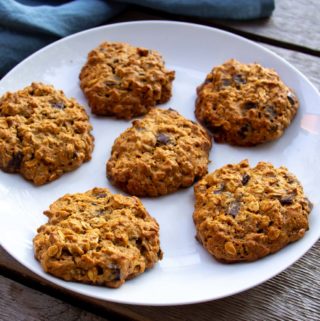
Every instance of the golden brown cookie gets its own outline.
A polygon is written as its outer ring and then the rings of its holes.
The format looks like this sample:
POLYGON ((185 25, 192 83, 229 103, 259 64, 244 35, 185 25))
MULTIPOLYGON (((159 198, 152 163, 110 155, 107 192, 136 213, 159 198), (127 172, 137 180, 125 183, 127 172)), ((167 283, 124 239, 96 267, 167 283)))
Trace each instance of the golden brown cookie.
POLYGON ((207 175, 195 185, 195 210, 193 216, 197 232, 197 238, 204 248, 217 259, 226 262, 253 261, 279 250, 288 244, 302 238, 308 229, 308 216, 312 209, 312 205, 305 196, 302 187, 296 177, 284 167, 276 168, 271 163, 261 162, 254 168, 249 167, 248 161, 246 160, 234 165, 227 165, 207 175))
POLYGON ((183 187, 188 187, 207 173, 208 160, 208 156, 211 146, 211 139, 204 129, 198 124, 186 119, 177 112, 171 109, 165 110, 154 108, 142 119, 133 121, 132 127, 128 129, 117 138, 112 148, 111 156, 107 164, 107 176, 114 184, 130 194, 138 196, 150 196, 154 197, 174 192, 183 187))
POLYGON ((6 172, 13 173, 19 173, 25 178, 39 185, 55 180, 65 173, 76 169, 84 162, 90 160, 94 144, 94 140, 90 132, 92 128, 84 108, 74 99, 68 99, 62 91, 55 90, 52 86, 48 86, 40 83, 33 83, 29 86, 16 92, 4 94, 0 99, 0 168, 6 172))
POLYGON ((38 233, 33 240, 35 256, 40 262, 45 272, 68 281, 75 281, 100 285, 116 288, 120 286, 128 279, 135 277, 151 267, 162 258, 162 252, 159 243, 159 227, 155 219, 150 216, 139 199, 135 197, 129 197, 118 194, 111 194, 107 188, 95 188, 84 193, 72 194, 67 194, 55 201, 44 214, 48 217, 49 221, 38 229, 38 233))
POLYGON ((175 75, 174 71, 169 71, 165 69, 164 62, 161 56, 157 51, 133 46, 125 43, 105 42, 89 53, 87 61, 80 73, 80 85, 88 101, 93 113, 100 115, 113 116, 119 118, 130 119, 145 114, 155 105, 167 102, 171 98, 172 85, 175 75))
POLYGON ((211 131, 216 142, 227 143, 242 146, 251 146, 274 140, 280 137, 291 122, 295 115, 299 106, 298 100, 293 91, 284 84, 274 70, 265 68, 258 64, 243 64, 233 59, 221 65, 212 69, 212 71, 208 74, 204 83, 197 88, 197 96, 195 114, 199 121, 211 131))

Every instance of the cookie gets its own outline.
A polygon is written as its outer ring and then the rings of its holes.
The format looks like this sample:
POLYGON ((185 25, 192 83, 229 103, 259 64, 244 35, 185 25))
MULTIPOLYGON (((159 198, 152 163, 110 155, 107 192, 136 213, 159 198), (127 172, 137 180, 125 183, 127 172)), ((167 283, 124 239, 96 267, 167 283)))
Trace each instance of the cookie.
POLYGON ((115 288, 119 287, 127 280, 137 276, 153 266, 156 262, 162 258, 162 253, 159 243, 159 227, 155 219, 150 216, 139 199, 135 197, 129 197, 117 194, 112 194, 107 188, 95 188, 84 193, 67 194, 56 201, 44 213, 48 218, 48 223, 41 226, 33 240, 35 257, 39 260, 44 271, 64 280, 100 285, 115 288))
POLYGON ((87 61, 80 73, 80 86, 88 100, 89 105, 93 113, 99 115, 113 116, 117 118, 128 119, 145 114, 155 105, 167 102, 171 98, 172 84, 175 77, 175 72, 166 70, 163 59, 157 51, 134 46, 124 43, 108 42, 104 42, 89 53, 87 61))
POLYGON ((308 228, 308 216, 312 209, 312 205, 305 196, 301 185, 295 176, 284 167, 276 168, 271 164, 266 162, 259 162, 256 167, 251 168, 246 159, 238 164, 225 166, 207 175, 195 185, 195 208, 193 216, 197 232, 197 238, 207 251, 217 259, 224 262, 253 261, 275 252, 292 242, 296 241, 303 237, 308 228))
POLYGON ((197 88, 197 95, 195 113, 198 120, 210 130, 216 142, 225 143, 241 146, 252 146, 274 140, 280 137, 284 131, 290 124, 298 109, 299 105, 298 100, 294 92, 283 83, 276 72, 271 69, 265 68, 258 64, 243 64, 233 59, 217 67, 213 68, 202 85, 197 88))
POLYGON ((64 174, 77 168, 84 162, 90 160, 93 147, 93 138, 90 133, 92 128, 84 108, 73 99, 68 99, 62 91, 55 90, 52 86, 48 86, 40 83, 32 83, 31 85, 17 92, 4 94, 0 99, 0 168, 4 171, 10 173, 20 173, 23 177, 37 185, 41 185, 54 180, 64 174))
POLYGON ((133 195, 140 196, 149 196, 153 197, 163 195, 174 192, 183 187, 188 187, 207 173, 208 160, 208 156, 211 146, 211 139, 205 130, 198 124, 186 119, 177 112, 171 109, 165 110, 154 108, 142 119, 133 121, 132 126, 124 132, 116 139, 112 148, 111 156, 107 163, 107 175, 110 181, 126 192, 133 195))

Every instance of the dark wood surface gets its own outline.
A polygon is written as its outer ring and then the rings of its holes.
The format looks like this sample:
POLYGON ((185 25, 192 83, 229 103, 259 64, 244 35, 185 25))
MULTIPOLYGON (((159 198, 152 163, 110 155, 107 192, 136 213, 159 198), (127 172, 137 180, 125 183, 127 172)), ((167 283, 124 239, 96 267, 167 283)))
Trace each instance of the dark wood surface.
MULTIPOLYGON (((45 320, 49 321, 72 320, 90 321, 111 320, 117 319, 124 320, 240 320, 320 320, 320 268, 318 263, 320 255, 320 240, 304 256, 288 269, 269 281, 252 289, 231 297, 206 303, 192 305, 165 307, 135 306, 118 304, 97 300, 73 293, 57 286, 49 283, 31 272, 18 263, 0 247, 0 316, 0 320, 45 320)), ((196 22, 220 27, 262 42, 267 47, 287 60, 307 76, 316 87, 320 89, 319 65, 320 47, 320 21, 318 17, 320 10, 320 0, 279 0, 275 2, 277 7, 272 18, 268 20, 237 23, 233 22, 209 21, 198 21, 196 22)), ((113 21, 124 21, 144 19, 171 19, 189 21, 195 20, 184 17, 175 17, 171 15, 159 16, 159 12, 147 10, 140 11, 136 6, 114 19, 113 21)))

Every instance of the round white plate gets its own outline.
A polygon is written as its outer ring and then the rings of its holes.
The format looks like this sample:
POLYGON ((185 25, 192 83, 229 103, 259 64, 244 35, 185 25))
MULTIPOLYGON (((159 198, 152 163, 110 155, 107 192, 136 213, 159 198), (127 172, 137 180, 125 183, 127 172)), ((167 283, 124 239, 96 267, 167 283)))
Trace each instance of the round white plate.
POLYGON ((165 257, 154 268, 138 277, 125 283, 120 289, 113 289, 63 281, 44 273, 38 262, 34 259, 32 243, 37 227, 46 222, 46 217, 41 213, 56 199, 66 193, 83 192, 96 186, 109 188, 114 192, 121 192, 109 184, 105 174, 105 167, 114 139, 129 126, 130 122, 98 117, 91 115, 91 121, 94 127, 95 147, 92 160, 76 170, 47 185, 36 187, 18 175, 0 172, 0 238, 2 246, 21 263, 40 276, 70 290, 96 298, 122 303, 152 305, 169 305, 193 303, 222 298, 253 287, 269 279, 285 269, 306 253, 320 236, 319 196, 320 172, 320 130, 311 124, 320 120, 320 97, 313 85, 298 71, 283 59, 254 43, 237 36, 216 29, 190 24, 171 22, 154 22, 146 21, 111 25, 90 30, 65 38, 39 51, 14 68, 0 83, 0 94, 20 89, 37 80, 53 85, 86 106, 86 101, 79 87, 78 75, 89 51, 105 40, 127 42, 133 45, 156 49, 163 54, 168 68, 176 70, 172 99, 163 108, 172 107, 189 119, 194 119, 194 105, 197 87, 203 80, 212 67, 232 58, 248 63, 257 62, 267 67, 273 67, 287 84, 294 89, 301 103, 301 107, 294 121, 281 138, 275 142, 252 148, 238 148, 215 143, 210 154, 209 172, 228 163, 236 163, 247 157, 252 166, 261 160, 272 162, 275 166, 284 165, 298 176, 314 206, 310 219, 310 229, 301 240, 288 246, 277 253, 253 263, 229 264, 219 263, 208 254, 195 239, 195 230, 192 219, 193 207, 193 187, 164 197, 142 200, 148 210, 160 223, 161 243, 165 257))

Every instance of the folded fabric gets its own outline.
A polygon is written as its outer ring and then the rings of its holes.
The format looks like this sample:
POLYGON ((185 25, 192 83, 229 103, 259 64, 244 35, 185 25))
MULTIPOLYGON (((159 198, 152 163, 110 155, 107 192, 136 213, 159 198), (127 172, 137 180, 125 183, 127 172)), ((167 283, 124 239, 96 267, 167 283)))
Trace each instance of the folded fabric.
POLYGON ((0 55, 1 59, 0 72, 0 78, 21 60, 42 47, 58 39, 82 30, 104 24, 111 18, 123 10, 130 4, 134 4, 176 14, 213 19, 232 19, 245 20, 261 18, 270 16, 274 8, 274 0, 150 0, 75 0, 71 1, 55 0, 42 1, 38 0, 0 0, 0 55))

